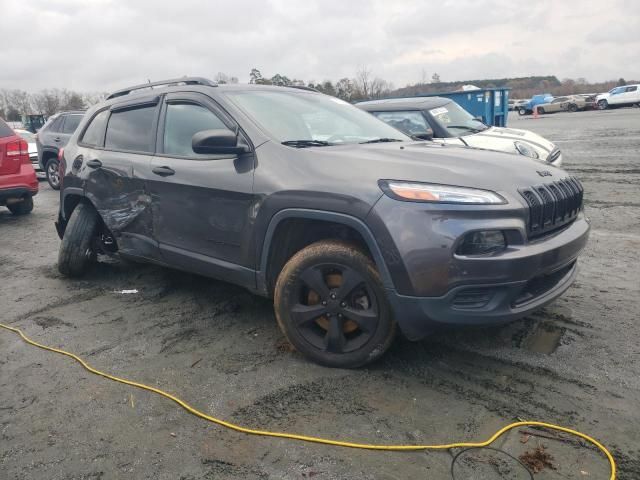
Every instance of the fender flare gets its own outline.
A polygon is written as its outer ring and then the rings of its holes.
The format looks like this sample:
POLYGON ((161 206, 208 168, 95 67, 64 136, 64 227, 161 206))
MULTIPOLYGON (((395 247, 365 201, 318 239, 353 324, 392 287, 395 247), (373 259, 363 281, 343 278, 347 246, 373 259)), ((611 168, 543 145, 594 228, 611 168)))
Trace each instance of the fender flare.
POLYGON ((381 276, 385 288, 394 289, 392 278, 373 234, 367 225, 361 220, 350 215, 336 212, 309 209, 291 208, 278 211, 270 220, 262 244, 262 249, 258 252, 259 268, 256 273, 257 291, 264 295, 268 295, 267 280, 267 266, 272 240, 279 224, 286 219, 299 218, 333 222, 342 224, 355 230, 361 235, 370 251, 381 276))

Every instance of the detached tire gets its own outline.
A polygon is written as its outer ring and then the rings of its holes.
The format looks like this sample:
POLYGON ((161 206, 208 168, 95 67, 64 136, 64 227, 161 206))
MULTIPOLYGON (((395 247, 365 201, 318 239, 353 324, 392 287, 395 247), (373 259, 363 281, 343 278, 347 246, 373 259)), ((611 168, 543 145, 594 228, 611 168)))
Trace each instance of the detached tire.
POLYGON ((31 195, 28 195, 20 202, 9 205, 7 207, 13 215, 22 215, 29 214, 33 209, 33 200, 31 195))
POLYGON ((392 343, 396 333, 396 326, 379 273, 371 260, 357 247, 341 241, 329 240, 313 243, 295 254, 285 265, 277 279, 274 295, 274 309, 279 326, 291 344, 306 357, 324 366, 342 368, 355 368, 371 362, 383 355, 392 343))
POLYGON ((63 275, 71 277, 77 277, 83 275, 87 270, 91 264, 95 262, 96 254, 93 248, 93 241, 96 234, 98 223, 98 217, 94 208, 87 204, 81 203, 74 210, 68 223, 59 249, 58 268, 63 275))

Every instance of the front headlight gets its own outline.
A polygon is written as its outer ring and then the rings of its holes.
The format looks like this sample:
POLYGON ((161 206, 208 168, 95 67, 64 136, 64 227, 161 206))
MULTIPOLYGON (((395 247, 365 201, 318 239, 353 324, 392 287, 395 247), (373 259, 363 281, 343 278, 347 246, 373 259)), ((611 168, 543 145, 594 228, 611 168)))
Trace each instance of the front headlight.
POLYGON ((467 204, 504 204, 508 202, 505 199, 496 193, 491 191, 472 188, 436 184, 405 182, 405 181, 381 180, 379 184, 382 190, 389 196, 399 200, 419 202, 444 203, 467 204))
POLYGON ((523 155, 531 158, 538 159, 539 157, 538 153, 531 147, 525 143, 517 141, 515 141, 514 144, 515 147, 518 152, 519 153, 523 155))

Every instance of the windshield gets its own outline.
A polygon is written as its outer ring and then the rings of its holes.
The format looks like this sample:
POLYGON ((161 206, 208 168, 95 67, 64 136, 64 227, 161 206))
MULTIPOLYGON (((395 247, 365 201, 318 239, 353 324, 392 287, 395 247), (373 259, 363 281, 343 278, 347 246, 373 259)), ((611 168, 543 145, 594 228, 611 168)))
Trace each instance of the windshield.
POLYGON ((279 141, 292 146, 320 146, 377 141, 409 141, 410 138, 371 115, 335 97, 305 92, 273 91, 248 91, 228 92, 228 97, 248 114, 266 131, 279 141))
POLYGON ((443 106, 428 110, 429 113, 438 124, 448 132, 451 136, 458 137, 475 133, 485 130, 489 127, 475 118, 455 102, 449 102, 443 106))

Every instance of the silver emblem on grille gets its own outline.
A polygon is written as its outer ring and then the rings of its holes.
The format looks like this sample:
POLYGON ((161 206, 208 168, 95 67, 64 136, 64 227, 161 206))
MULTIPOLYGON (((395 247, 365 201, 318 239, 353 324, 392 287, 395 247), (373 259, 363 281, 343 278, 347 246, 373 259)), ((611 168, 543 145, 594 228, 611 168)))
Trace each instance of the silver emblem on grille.
POLYGON ((552 176, 552 173, 549 171, 546 170, 542 171, 537 171, 538 174, 542 177, 548 177, 552 176))

